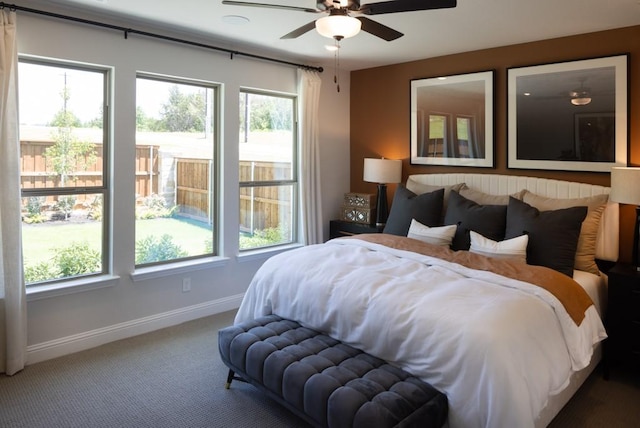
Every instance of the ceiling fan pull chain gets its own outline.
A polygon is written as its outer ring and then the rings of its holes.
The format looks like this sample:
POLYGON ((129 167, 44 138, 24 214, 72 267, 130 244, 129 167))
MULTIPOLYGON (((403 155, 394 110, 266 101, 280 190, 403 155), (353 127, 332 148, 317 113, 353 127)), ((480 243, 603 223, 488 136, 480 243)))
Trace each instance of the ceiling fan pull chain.
POLYGON ((340 41, 336 37, 335 42, 335 46, 336 48, 334 52, 334 82, 336 85, 338 94, 340 92, 339 77, 339 59, 340 41))

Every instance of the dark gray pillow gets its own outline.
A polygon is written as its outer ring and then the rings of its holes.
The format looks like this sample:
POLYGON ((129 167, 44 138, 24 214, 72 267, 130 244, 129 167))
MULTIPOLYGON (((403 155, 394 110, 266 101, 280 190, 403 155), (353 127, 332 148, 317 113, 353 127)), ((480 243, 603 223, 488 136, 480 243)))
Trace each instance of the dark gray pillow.
POLYGON ((404 185, 400 184, 397 189, 394 196, 389 216, 383 232, 406 237, 412 220, 415 219, 424 225, 431 227, 440 225, 441 215, 443 203, 444 189, 440 189, 429 193, 418 195, 408 190, 404 185))
POLYGON ((506 240, 526 233, 530 236, 527 249, 527 264, 545 266, 558 271, 572 278, 577 245, 582 223, 587 213, 587 206, 581 206, 549 211, 540 211, 524 202, 511 197, 507 209, 507 221, 505 235, 506 240))
POLYGON ((506 222, 507 205, 481 205, 469 199, 465 198, 455 191, 450 191, 449 199, 444 221, 445 225, 458 225, 457 229, 452 242, 452 250, 468 250, 470 246, 470 231, 472 230, 494 241, 502 241, 504 237, 506 222))

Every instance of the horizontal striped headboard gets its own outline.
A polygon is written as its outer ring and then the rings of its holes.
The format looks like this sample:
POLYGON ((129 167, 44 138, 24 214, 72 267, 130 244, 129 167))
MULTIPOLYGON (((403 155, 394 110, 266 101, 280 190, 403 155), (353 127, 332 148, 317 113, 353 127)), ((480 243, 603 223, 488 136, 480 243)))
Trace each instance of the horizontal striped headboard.
MULTIPOLYGON (((451 185, 461 183, 465 183, 469 188, 493 195, 501 195, 512 194, 524 189, 541 196, 552 198, 578 198, 610 193, 609 187, 551 179, 533 177, 492 174, 466 173, 439 173, 434 174, 414 174, 409 177, 420 184, 435 185, 451 185)), ((602 216, 599 227, 596 252, 596 257, 603 260, 617 261, 619 250, 619 207, 617 203, 609 202, 602 216)))

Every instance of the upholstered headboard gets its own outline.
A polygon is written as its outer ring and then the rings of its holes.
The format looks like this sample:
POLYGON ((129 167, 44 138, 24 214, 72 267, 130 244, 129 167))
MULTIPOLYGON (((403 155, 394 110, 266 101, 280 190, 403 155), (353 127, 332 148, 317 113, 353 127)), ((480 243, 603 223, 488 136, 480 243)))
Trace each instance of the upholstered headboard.
MULTIPOLYGON (((578 198, 610 193, 610 188, 596 185, 543 178, 494 174, 464 173, 437 173, 435 174, 419 174, 411 175, 410 178, 421 184, 446 186, 461 183, 465 183, 469 188, 493 195, 500 195, 513 194, 524 189, 541 196, 552 198, 578 198)), ((611 261, 617 261, 619 253, 619 204, 609 201, 600 221, 596 249, 596 258, 611 261)))

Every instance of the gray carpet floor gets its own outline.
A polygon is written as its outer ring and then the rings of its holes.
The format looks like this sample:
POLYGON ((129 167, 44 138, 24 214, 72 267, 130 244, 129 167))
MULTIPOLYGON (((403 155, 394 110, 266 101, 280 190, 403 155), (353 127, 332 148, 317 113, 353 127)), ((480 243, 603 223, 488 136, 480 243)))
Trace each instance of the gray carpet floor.
MULTIPOLYGON (((235 381, 230 390, 224 389, 227 371, 219 357, 217 347, 217 330, 232 323, 234 312, 227 312, 52 360, 28 366, 20 373, 12 377, 0 375, 0 428, 105 427, 167 428, 186 427, 307 427, 302 421, 265 397, 252 386, 235 381)), ((594 373, 572 400, 551 424, 552 428, 565 427, 597 428, 602 427, 640 427, 640 378, 614 370, 609 381, 604 381, 599 372, 594 373)))

